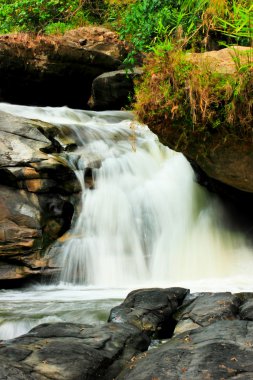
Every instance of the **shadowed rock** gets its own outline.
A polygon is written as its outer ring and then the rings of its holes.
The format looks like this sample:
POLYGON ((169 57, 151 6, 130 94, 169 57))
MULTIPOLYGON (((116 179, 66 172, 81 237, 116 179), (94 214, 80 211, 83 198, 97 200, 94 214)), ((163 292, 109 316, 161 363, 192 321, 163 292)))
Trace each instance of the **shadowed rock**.
POLYGON ((115 110, 120 109, 129 105, 130 101, 133 97, 134 93, 134 79, 141 76, 143 71, 139 68, 136 68, 132 71, 120 70, 104 73, 96 78, 95 79, 92 84, 92 97, 89 102, 91 107, 96 110, 115 110))
POLYGON ((0 36, 0 74, 1 78, 0 91, 0 100, 11 103, 37 105, 48 105, 55 106, 66 105, 76 108, 85 108, 91 92, 91 87, 93 79, 105 72, 116 70, 121 64, 126 52, 123 43, 118 40, 116 34, 102 27, 84 27, 66 33, 62 36, 40 36, 34 37, 23 34, 14 34, 0 36), (85 45, 79 42, 86 40, 85 45))

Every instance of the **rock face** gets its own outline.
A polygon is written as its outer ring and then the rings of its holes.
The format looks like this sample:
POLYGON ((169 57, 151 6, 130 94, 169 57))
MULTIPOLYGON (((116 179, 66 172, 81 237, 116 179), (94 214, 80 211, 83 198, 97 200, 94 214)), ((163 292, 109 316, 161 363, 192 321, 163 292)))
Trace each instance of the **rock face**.
POLYGON ((0 100, 16 104, 47 105, 55 106, 62 105, 67 105, 74 108, 87 108, 87 102, 90 96, 93 79, 105 72, 116 70, 121 64, 126 52, 123 43, 119 41, 114 33, 104 28, 98 27, 84 27, 67 33, 62 36, 33 38, 25 34, 9 35, 0 36, 0 74, 1 78, 0 91, 0 100))
POLYGON ((73 171, 69 168, 66 162, 57 155, 71 148, 75 143, 71 136, 63 136, 57 128, 46 123, 24 119, 1 112, 0 117, 0 281, 13 280, 23 278, 30 275, 50 272, 50 260, 44 256, 46 248, 69 228, 74 209, 72 194, 77 194, 81 189, 73 171))
POLYGON ((38 326, 25 335, 10 341, 0 342, 0 378, 8 380, 20 379, 29 380, 35 379, 42 380, 50 379, 69 380, 85 379, 90 380, 153 380, 218 379, 239 379, 248 380, 253 378, 253 350, 252 293, 204 293, 190 294, 187 289, 173 288, 169 289, 142 289, 130 293, 124 302, 112 310, 109 323, 98 326, 70 323, 45 324, 38 326), (172 337, 168 337, 166 326, 173 318, 176 326, 172 337), (161 342, 156 341, 156 347, 151 345, 149 351, 150 338, 156 338, 160 334, 161 342))
POLYGON ((124 70, 119 70, 106 73, 99 76, 93 81, 92 88, 92 97, 89 102, 90 106, 95 110, 115 110, 120 109, 130 103, 130 98, 133 97, 134 91, 134 78, 142 76, 142 69, 136 68, 132 71, 127 72, 124 70))

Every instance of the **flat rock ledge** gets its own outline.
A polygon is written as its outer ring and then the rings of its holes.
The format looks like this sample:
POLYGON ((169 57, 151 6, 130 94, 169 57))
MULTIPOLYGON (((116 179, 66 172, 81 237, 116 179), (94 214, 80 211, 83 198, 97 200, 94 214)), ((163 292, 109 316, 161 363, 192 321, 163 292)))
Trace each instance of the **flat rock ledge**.
POLYGON ((112 309, 108 323, 98 326, 70 323, 43 324, 34 328, 27 334, 15 339, 0 342, 0 379, 10 380, 55 379, 75 380, 80 379, 94 380, 98 379, 111 380, 147 380, 224 379, 249 380, 253 378, 253 293, 201 293, 191 294, 188 289, 178 288, 158 289, 158 288, 137 290, 130 293, 122 304, 112 309))

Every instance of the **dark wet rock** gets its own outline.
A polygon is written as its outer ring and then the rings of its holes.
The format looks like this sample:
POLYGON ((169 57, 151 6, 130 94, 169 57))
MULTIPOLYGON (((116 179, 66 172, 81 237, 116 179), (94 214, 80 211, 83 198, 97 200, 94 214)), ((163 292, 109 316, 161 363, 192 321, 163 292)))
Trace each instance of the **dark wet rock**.
POLYGON ((246 320, 248 320, 253 321, 253 300, 250 300, 245 303, 244 303, 240 309, 240 315, 241 319, 246 320))
POLYGON ((172 288, 168 289, 141 289, 130 293, 123 303, 111 311, 111 322, 98 326, 84 324, 66 323, 43 324, 34 328, 27 334, 12 340, 0 343, 0 379, 11 380, 15 379, 62 380, 77 380, 81 379, 94 380, 189 380, 206 380, 238 379, 249 380, 253 379, 253 322, 241 319, 253 299, 253 293, 211 293, 189 294, 187 290, 182 288, 172 288), (171 324, 172 314, 180 321, 190 319, 199 328, 185 330, 168 339, 167 332, 163 325, 171 324), (150 334, 156 336, 159 331, 163 340, 154 349, 150 345, 150 334))
POLYGON ((76 108, 85 108, 87 102, 91 92, 91 87, 93 79, 105 72, 116 70, 121 65, 126 53, 123 43, 119 41, 116 34, 102 27, 84 27, 66 33, 62 36, 39 36, 35 37, 20 33, 0 36, 0 74, 1 78, 0 91, 0 100, 7 102, 18 104, 43 105, 50 105, 54 106, 65 105, 76 108), (87 42, 80 44, 80 39, 87 42))
POLYGON ((189 290, 182 288, 173 288, 163 289, 155 288, 153 289, 142 289, 131 292, 127 297, 122 304, 112 309, 110 314, 109 321, 120 323, 129 323, 144 331, 150 335, 154 335, 156 337, 168 337, 172 335, 175 325, 172 315, 182 303, 189 290))
POLYGON ((129 105, 130 99, 132 99, 134 94, 134 79, 140 77, 143 72, 141 68, 136 68, 132 71, 120 70, 104 73, 96 78, 95 79, 92 84, 92 97, 89 103, 91 107, 96 110, 115 110, 123 108, 129 105))
POLYGON ((242 303, 239 309, 239 311, 240 319, 253 321, 253 293, 239 293, 238 296, 242 301, 242 303))
POLYGON ((173 316, 177 322, 174 334, 178 334, 188 330, 206 326, 215 322, 219 320, 231 320, 238 319, 239 307, 241 303, 239 297, 228 292, 224 293, 204 293, 196 296, 196 298, 192 300, 188 300, 187 296, 183 304, 173 316))
POLYGON ((238 379, 249 380, 253 378, 253 322, 237 320, 231 321, 218 321, 208 326, 185 332, 171 339, 166 343, 161 346, 135 358, 121 374, 115 378, 118 380, 149 380, 153 379, 166 380, 187 380, 194 379, 199 380, 210 379, 214 380, 219 379, 238 379))
POLYGON ((123 364, 137 354, 147 349, 150 341, 148 337, 133 326, 129 325, 121 325, 110 323, 100 326, 95 326, 79 324, 63 323, 47 324, 38 326, 24 336, 11 341, 8 341, 0 346, 0 379, 7 379, 12 380, 14 375, 26 379, 42 379, 46 378, 55 379, 73 380, 82 379, 93 380, 98 378, 111 380, 122 368, 123 364))

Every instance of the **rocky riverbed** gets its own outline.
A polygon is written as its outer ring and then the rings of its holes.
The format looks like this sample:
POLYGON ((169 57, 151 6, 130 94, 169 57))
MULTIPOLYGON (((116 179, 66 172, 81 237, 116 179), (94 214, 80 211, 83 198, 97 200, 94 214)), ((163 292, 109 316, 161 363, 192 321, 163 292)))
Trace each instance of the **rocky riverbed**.
POLYGON ((99 326, 73 323, 44 324, 36 327, 27 334, 9 341, 2 341, 0 347, 0 379, 20 379, 64 379, 68 380, 87 379, 91 380, 102 379, 160 380, 171 379, 175 380, 194 379, 253 379, 253 293, 201 293, 191 294, 189 290, 182 288, 171 288, 165 289, 153 288, 136 290, 130 293, 122 304, 112 309, 108 323, 99 326))

